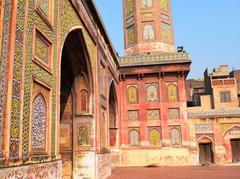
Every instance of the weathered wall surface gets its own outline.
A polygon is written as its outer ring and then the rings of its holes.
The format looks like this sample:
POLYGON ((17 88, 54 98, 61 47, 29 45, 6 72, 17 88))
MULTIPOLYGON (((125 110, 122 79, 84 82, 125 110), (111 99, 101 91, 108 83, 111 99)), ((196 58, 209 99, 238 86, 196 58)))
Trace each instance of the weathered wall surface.
POLYGON ((61 161, 57 161, 53 162, 45 163, 29 165, 18 167, 1 169, 0 174, 0 178, 3 179, 18 178, 16 179, 22 178, 31 179, 60 179, 61 177, 62 165, 61 161))
POLYGON ((111 152, 113 153, 100 154, 96 155, 97 173, 97 179, 104 179, 111 175, 111 170, 115 167, 121 166, 120 165, 120 157, 118 152, 111 152))
POLYGON ((129 150, 121 150, 121 165, 124 166, 149 166, 153 165, 162 166, 179 166, 190 165, 194 165, 193 158, 190 154, 188 149, 184 148, 171 148, 167 147, 157 150, 143 150, 145 149, 137 150, 133 150, 135 149, 129 150))

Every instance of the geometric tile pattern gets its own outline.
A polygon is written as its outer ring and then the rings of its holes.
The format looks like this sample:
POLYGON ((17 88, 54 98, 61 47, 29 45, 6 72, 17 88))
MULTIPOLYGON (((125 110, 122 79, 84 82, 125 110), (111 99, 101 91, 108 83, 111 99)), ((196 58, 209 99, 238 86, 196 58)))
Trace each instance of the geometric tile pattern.
POLYGON ((1 90, 0 97, 0 158, 3 158, 3 151, 4 131, 4 124, 5 116, 6 96, 6 85, 7 79, 8 61, 9 42, 10 34, 10 29, 12 14, 11 15, 12 9, 12 1, 10 0, 6 0, 4 9, 5 9, 4 13, 3 22, 3 26, 2 33, 3 33, 2 40, 2 45, 1 43, 2 49, 1 54, 0 59, 1 57, 0 64, 0 92, 1 90))
POLYGON ((147 120, 160 120, 160 110, 158 109, 150 109, 152 110, 147 110, 147 120))
POLYGON ((196 124, 195 127, 196 132, 213 131, 213 125, 211 124, 196 124))
POLYGON ((19 156, 20 140, 19 142, 20 128, 20 106, 21 98, 20 100, 21 95, 22 75, 23 55, 23 51, 24 41, 23 43, 24 30, 26 26, 24 22, 26 13, 26 5, 25 1, 22 0, 17 2, 17 18, 18 18, 16 26, 15 48, 13 66, 13 79, 12 88, 14 89, 12 95, 11 119, 10 124, 11 124, 10 133, 10 146, 9 150, 10 154, 10 158, 18 158, 19 156))
POLYGON ((188 112, 188 118, 192 119, 199 118, 210 118, 223 117, 221 118, 228 117, 239 117, 240 115, 240 109, 236 108, 237 109, 214 109, 202 111, 190 112, 188 112))

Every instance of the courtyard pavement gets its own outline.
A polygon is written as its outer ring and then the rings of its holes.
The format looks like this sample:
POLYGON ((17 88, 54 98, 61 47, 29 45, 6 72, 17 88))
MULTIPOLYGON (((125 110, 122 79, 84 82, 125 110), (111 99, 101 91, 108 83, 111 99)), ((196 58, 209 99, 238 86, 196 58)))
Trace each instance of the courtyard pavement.
POLYGON ((137 167, 121 168, 117 168, 112 171, 112 175, 107 179, 240 179, 240 166, 206 166, 202 167, 200 166, 198 167, 137 167))

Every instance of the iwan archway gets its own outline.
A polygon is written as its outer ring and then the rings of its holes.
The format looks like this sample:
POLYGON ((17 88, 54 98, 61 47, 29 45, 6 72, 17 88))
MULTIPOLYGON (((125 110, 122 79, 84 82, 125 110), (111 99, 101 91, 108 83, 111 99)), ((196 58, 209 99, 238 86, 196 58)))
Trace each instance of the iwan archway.
POLYGON ((92 72, 89 58, 83 35, 81 29, 77 29, 70 32, 66 38, 62 50, 61 62, 60 79, 60 120, 59 151, 61 156, 63 168, 62 175, 63 178, 76 178, 79 176, 79 172, 83 172, 79 168, 79 166, 84 166, 84 159, 86 152, 90 150, 90 146, 93 146, 93 140, 91 140, 92 122, 92 117, 93 108, 92 110, 93 93, 92 72))

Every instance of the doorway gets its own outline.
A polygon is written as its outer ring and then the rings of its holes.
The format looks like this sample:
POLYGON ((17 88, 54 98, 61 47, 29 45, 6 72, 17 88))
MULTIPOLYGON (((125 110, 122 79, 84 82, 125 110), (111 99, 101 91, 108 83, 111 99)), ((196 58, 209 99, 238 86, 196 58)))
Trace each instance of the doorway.
POLYGON ((199 146, 199 158, 200 164, 204 165, 208 165, 213 163, 213 156, 212 147, 212 143, 200 143, 199 146))
POLYGON ((231 139, 230 142, 231 140, 232 155, 232 161, 233 163, 237 163, 240 162, 240 139, 231 139))

